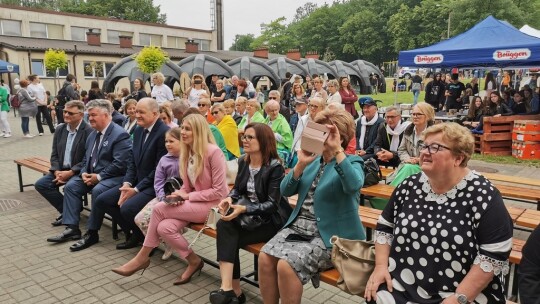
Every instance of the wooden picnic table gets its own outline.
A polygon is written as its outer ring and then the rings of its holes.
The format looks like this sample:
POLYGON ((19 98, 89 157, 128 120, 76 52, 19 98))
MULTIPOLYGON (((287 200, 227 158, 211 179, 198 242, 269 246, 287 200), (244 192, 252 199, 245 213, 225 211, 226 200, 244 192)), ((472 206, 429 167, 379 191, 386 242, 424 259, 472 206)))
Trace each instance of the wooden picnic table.
POLYGON ((481 172, 480 174, 482 175, 491 181, 499 181, 518 184, 520 185, 524 185, 540 187, 540 179, 526 178, 521 177, 517 176, 512 176, 494 173, 487 173, 481 172))
POLYGON ((516 224, 523 227, 535 229, 539 224, 540 226, 540 211, 530 209, 526 209, 516 220, 516 224))

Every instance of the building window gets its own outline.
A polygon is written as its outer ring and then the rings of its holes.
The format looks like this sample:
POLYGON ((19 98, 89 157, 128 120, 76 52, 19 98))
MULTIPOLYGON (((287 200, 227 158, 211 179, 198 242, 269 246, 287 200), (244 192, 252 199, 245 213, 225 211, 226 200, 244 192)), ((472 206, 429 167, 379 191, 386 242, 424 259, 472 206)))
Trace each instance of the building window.
POLYGON ((73 27, 72 25, 71 30, 71 39, 75 41, 86 41, 86 28, 78 27, 73 27))
POLYGON ((36 38, 62 39, 63 39, 63 25, 50 24, 30 22, 30 36, 36 38))
MULTIPOLYGON (((37 75, 41 77, 55 77, 56 75, 56 71, 50 71, 45 69, 44 61, 41 59, 32 59, 31 61, 31 65, 32 73, 37 75)), ((60 77, 64 77, 68 75, 69 73, 69 60, 66 68, 58 70, 58 76, 60 77)))
POLYGON ((111 30, 107 30, 107 42, 113 44, 119 44, 119 38, 120 32, 118 31, 111 30))
POLYGON ((194 39, 194 43, 195 42, 199 44, 198 49, 201 51, 210 51, 210 40, 198 39, 194 39))
POLYGON ((0 20, 0 31, 2 35, 21 36, 21 21, 11 20, 0 20))
POLYGON ((142 33, 139 35, 140 45, 146 46, 150 45, 157 46, 162 46, 162 36, 160 35, 144 34, 142 33))
POLYGON ((102 62, 98 61, 94 63, 93 61, 84 61, 83 66, 84 64, 84 77, 87 78, 105 78, 114 66, 117 63, 111 62, 102 62))
POLYGON ((187 38, 180 37, 168 36, 167 39, 167 47, 170 48, 185 49, 185 44, 187 40, 187 38))

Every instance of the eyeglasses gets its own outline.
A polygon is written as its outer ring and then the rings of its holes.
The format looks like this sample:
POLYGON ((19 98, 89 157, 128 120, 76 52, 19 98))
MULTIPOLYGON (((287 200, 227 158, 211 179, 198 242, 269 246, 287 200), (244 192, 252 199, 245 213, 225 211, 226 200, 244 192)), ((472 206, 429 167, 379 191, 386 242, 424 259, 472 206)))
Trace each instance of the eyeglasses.
POLYGON ((73 116, 82 113, 80 112, 72 112, 65 110, 63 110, 63 113, 69 116, 73 116))
POLYGON ((386 115, 385 118, 388 119, 394 119, 398 117, 400 116, 394 115, 396 116, 386 115))
POLYGON ((430 156, 438 152, 442 149, 445 149, 450 150, 450 148, 441 144, 435 143, 429 144, 431 145, 421 144, 419 145, 420 151, 422 151, 426 148, 430 156))
POLYGON ((267 98, 270 100, 277 100, 277 97, 271 96, 267 98))
POLYGON ((219 111, 215 111, 211 113, 213 114, 211 115, 217 116, 215 115, 219 114, 219 111))
POLYGON ((243 135, 240 137, 242 141, 248 141, 248 142, 252 141, 255 137, 256 136, 248 135, 243 135))
POLYGON ((411 116, 416 117, 421 116, 425 116, 425 114, 421 113, 411 113, 411 116))
POLYGON ((308 107, 311 109, 317 109, 320 107, 318 105, 310 104, 308 104, 308 107))
POLYGON ((198 106, 199 107, 206 107, 207 105, 208 104, 203 104, 199 103, 198 106))

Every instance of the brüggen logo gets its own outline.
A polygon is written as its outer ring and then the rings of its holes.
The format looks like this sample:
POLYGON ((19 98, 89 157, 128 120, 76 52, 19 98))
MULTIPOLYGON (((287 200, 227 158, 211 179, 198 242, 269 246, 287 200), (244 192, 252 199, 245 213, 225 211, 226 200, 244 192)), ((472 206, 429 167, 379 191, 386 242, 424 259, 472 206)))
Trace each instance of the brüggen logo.
POLYGON ((522 49, 515 49, 499 50, 495 50, 493 54, 493 59, 497 61, 510 60, 522 60, 527 59, 531 56, 531 52, 528 48, 524 48, 522 49))
POLYGON ((414 62, 417 64, 435 64, 442 63, 444 59, 444 56, 441 54, 427 54, 423 55, 416 55, 414 58, 414 62))

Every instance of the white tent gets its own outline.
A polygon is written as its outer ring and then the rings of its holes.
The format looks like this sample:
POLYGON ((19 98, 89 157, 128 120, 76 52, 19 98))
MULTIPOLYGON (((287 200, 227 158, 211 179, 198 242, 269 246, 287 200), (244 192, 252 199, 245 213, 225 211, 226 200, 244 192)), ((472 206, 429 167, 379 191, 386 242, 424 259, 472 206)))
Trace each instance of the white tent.
POLYGON ((540 38, 540 30, 538 30, 529 26, 530 25, 524 25, 521 29, 520 27, 520 31, 531 36, 533 36, 539 38, 540 38))

